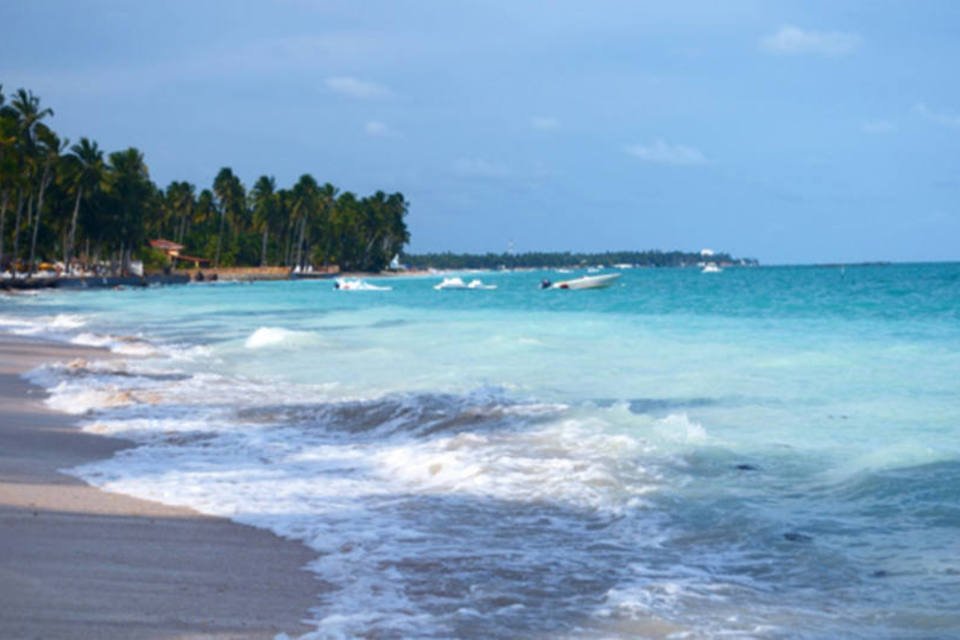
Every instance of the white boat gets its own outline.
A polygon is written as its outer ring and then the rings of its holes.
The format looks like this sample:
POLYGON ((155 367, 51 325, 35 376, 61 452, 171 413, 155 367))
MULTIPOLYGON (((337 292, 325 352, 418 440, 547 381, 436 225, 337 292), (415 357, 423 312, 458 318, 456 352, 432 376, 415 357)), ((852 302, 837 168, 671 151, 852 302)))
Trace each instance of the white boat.
POLYGON ((714 263, 707 263, 702 269, 701 273, 719 273, 723 271, 719 266, 714 263))
POLYGON ((444 280, 433 287, 437 290, 492 290, 497 288, 496 285, 485 284, 478 279, 472 279, 469 283, 465 283, 461 277, 450 277, 442 279, 444 280))
POLYGON ((361 279, 355 279, 339 278, 335 280, 334 289, 342 291, 389 291, 393 288, 386 286, 380 286, 368 283, 361 279))
POLYGON ((593 275, 553 283, 548 280, 544 280, 541 284, 541 288, 546 289, 569 289, 573 290, 586 289, 606 288, 612 286, 621 276, 620 272, 611 274, 593 275))

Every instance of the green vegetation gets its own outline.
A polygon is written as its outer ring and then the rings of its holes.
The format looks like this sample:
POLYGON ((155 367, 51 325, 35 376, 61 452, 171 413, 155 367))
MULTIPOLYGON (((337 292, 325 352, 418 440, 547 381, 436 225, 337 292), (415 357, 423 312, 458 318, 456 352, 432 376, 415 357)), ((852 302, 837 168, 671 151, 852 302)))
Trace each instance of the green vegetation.
POLYGON ((132 259, 142 259, 148 266, 159 261, 158 255, 147 247, 146 240, 160 237, 185 245, 184 253, 209 259, 213 266, 296 266, 336 264, 347 270, 380 271, 410 241, 404 218, 409 206, 403 195, 378 192, 363 198, 327 183, 322 185, 306 173, 289 189, 277 188, 275 178, 262 175, 248 191, 229 167, 221 168, 210 188, 200 190, 189 182, 174 181, 163 190, 151 181, 143 154, 134 147, 107 154, 86 137, 71 146, 46 124, 53 115, 32 92, 20 88, 8 101, 0 84, 0 271, 16 267, 32 275, 42 261, 91 264, 107 261, 118 271, 126 271, 132 259))
POLYGON ((706 258, 698 252, 687 252, 675 251, 665 252, 652 250, 648 251, 626 251, 594 253, 548 252, 533 252, 518 254, 504 253, 500 254, 488 253, 483 255, 442 253, 407 255, 402 256, 403 263, 414 269, 430 268, 455 270, 462 269, 531 268, 549 268, 624 264, 653 267, 683 267, 707 261, 723 264, 736 264, 755 265, 757 260, 732 258, 728 253, 716 253, 706 258))

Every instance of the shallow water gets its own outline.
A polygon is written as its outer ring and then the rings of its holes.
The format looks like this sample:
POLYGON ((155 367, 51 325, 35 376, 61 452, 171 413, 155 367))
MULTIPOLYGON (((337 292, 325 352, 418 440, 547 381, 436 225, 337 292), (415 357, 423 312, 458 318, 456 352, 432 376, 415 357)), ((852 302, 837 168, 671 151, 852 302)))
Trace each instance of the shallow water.
POLYGON ((303 541, 317 551, 315 569, 324 587, 314 614, 318 637, 555 637, 943 638, 960 631, 960 333, 960 264, 857 267, 729 269, 717 275, 690 270, 629 270, 614 289, 578 292, 537 290, 546 272, 481 274, 496 291, 434 291, 437 278, 390 279, 391 291, 334 291, 328 281, 195 285, 162 289, 53 293, 0 300, 0 330, 110 347, 128 358, 45 368, 32 376, 53 390, 52 405, 78 414, 88 430, 134 438, 141 446, 72 471, 98 486, 234 518, 303 541))

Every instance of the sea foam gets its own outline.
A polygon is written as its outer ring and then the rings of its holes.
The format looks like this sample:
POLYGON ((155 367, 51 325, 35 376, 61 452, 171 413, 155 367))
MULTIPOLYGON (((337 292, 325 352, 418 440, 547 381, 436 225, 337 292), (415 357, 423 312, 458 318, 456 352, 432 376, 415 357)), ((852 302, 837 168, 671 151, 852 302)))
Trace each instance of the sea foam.
POLYGON ((260 349, 268 347, 275 347, 282 346, 291 348, 300 345, 311 342, 315 342, 319 340, 318 336, 307 332, 294 331, 282 328, 274 327, 260 327, 246 338, 244 345, 248 349, 260 349))

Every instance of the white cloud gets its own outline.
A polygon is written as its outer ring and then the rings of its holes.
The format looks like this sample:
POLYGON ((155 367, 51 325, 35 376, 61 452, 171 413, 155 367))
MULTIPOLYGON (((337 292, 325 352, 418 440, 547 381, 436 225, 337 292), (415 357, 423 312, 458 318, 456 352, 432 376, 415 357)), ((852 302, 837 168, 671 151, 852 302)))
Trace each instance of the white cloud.
POLYGON ((463 177, 478 178, 503 178, 509 176, 510 172, 504 165, 489 161, 482 158, 459 158, 454 164, 454 172, 458 175, 463 177))
POLYGON ((830 32, 806 30, 793 26, 783 26, 779 31, 761 38, 759 48, 770 53, 781 55, 791 55, 814 54, 829 56, 837 56, 851 53, 861 45, 862 39, 858 34, 846 32, 830 32))
POLYGON ((531 126, 535 129, 544 131, 557 130, 560 126, 560 121, 556 117, 548 116, 536 116, 531 119, 531 126))
POLYGON ((699 165, 707 163, 707 159, 699 149, 684 145, 671 145, 662 140, 658 140, 652 144, 648 145, 638 144, 627 146, 625 151, 629 154, 646 162, 675 165, 699 165))
POLYGON ((891 133, 896 131, 897 127, 895 123, 886 120, 878 119, 865 121, 861 125, 861 131, 868 134, 873 134, 877 135, 891 133))
POLYGON ((395 137, 400 134, 383 122, 377 121, 368 121, 364 126, 364 130, 367 135, 373 137, 395 137))
POLYGON ((386 87, 379 84, 346 76, 339 76, 337 77, 330 77, 325 80, 325 84, 330 90, 345 96, 361 99, 375 99, 389 97, 393 93, 386 87))
POLYGON ((923 103, 919 103, 915 105, 913 110, 922 117, 937 124, 951 128, 960 128, 960 115, 954 113, 942 111, 936 111, 929 108, 923 103))

